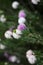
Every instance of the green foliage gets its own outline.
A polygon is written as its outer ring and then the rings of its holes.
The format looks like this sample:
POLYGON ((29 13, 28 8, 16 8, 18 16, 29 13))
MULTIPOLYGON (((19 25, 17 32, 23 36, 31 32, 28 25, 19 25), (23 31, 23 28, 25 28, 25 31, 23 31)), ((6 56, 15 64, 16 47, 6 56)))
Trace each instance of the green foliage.
MULTIPOLYGON (((2 61, 1 60, 0 65, 6 65, 3 63, 8 62, 8 65, 30 65, 27 60, 25 55, 27 50, 31 49, 35 52, 37 59, 37 63, 34 65, 43 65, 43 15, 41 15, 38 11, 32 12, 30 10, 29 12, 27 8, 21 5, 19 7, 17 10, 13 10, 11 6, 12 1, 10 0, 0 0, 0 10, 4 11, 3 12, 3 15, 4 13, 7 20, 5 23, 1 23, 0 21, 0 37, 2 40, 0 42, 1 43, 7 46, 8 47, 4 50, 0 50, 0 54, 1 54, 6 51, 10 54, 13 55, 15 54, 16 55, 20 58, 21 62, 20 64, 15 64, 11 63, 8 61, 2 61), (5 31, 9 29, 10 27, 15 26, 15 28, 17 28, 18 22, 18 12, 22 9, 26 10, 25 11, 27 16, 26 17, 27 20, 26 23, 27 28, 24 32, 23 30, 23 34, 21 38, 22 39, 15 40, 17 39, 6 39, 4 36, 5 31)), ((40 3, 40 5, 41 5, 41 4, 40 3)), ((43 4, 42 3, 42 5, 43 5, 43 4)), ((1 15, 1 14, 0 13, 0 15, 1 15)))

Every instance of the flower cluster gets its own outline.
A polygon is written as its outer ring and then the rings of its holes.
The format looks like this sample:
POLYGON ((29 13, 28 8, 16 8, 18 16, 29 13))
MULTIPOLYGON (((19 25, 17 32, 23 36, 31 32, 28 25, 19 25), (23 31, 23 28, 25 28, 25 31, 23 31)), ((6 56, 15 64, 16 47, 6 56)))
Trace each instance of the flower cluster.
POLYGON ((32 50, 28 50, 26 53, 26 57, 28 60, 30 64, 35 64, 36 62, 36 57, 33 51, 32 50))
POLYGON ((26 25, 24 24, 26 21, 25 17, 26 15, 24 11, 25 10, 21 10, 18 15, 19 18, 18 21, 19 26, 18 24, 16 31, 14 29, 13 36, 14 38, 19 39, 21 37, 22 33, 22 31, 26 29, 26 25))
MULTIPOLYGON (((25 20, 26 15, 24 10, 20 10, 19 14, 18 15, 18 22, 19 26, 18 24, 17 29, 13 29, 13 31, 9 30, 6 31, 4 35, 5 35, 5 38, 10 39, 12 39, 12 37, 16 39, 17 39, 21 38, 22 32, 22 31, 26 29, 26 24, 25 26, 26 18, 25 20)), ((13 8, 16 9, 17 9, 17 8, 19 4, 18 2, 13 2, 12 5, 13 8)))

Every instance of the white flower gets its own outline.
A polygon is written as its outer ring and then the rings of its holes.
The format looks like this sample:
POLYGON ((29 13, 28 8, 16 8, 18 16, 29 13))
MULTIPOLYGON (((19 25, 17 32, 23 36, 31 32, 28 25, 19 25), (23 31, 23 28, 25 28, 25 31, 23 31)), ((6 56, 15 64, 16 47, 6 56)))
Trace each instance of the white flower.
POLYGON ((24 24, 26 21, 27 20, 23 17, 20 17, 18 20, 19 25, 20 24, 24 24))
POLYGON ((23 34, 21 33, 23 32, 18 29, 16 29, 16 34, 23 34))
POLYGON ((39 1, 40 3, 40 0, 31 0, 32 3, 36 5, 38 4, 39 1))
POLYGON ((14 63, 15 62, 20 63, 20 60, 16 57, 18 56, 10 56, 9 59, 9 61, 14 63))
POLYGON ((4 35, 6 37, 4 38, 11 39, 12 37, 12 32, 8 30, 9 31, 6 31, 4 35))
POLYGON ((18 39, 22 37, 16 33, 12 32, 14 33, 12 34, 15 39, 18 39))
POLYGON ((3 15, 1 15, 0 20, 0 21, 4 23, 6 20, 5 16, 3 15))
POLYGON ((19 2, 15 1, 12 3, 12 8, 17 9, 19 4, 19 2))
POLYGON ((37 59, 36 58, 34 55, 30 55, 30 58, 29 56, 28 60, 30 64, 35 64, 37 59))
POLYGON ((0 44, 0 49, 2 49, 2 50, 6 48, 6 46, 2 44, 0 44))
POLYGON ((9 59, 10 62, 16 62, 17 61, 17 57, 15 56, 10 56, 9 59))
POLYGON ((34 52, 32 50, 28 50, 26 53, 26 57, 29 58, 31 56, 29 55, 34 55, 34 52))

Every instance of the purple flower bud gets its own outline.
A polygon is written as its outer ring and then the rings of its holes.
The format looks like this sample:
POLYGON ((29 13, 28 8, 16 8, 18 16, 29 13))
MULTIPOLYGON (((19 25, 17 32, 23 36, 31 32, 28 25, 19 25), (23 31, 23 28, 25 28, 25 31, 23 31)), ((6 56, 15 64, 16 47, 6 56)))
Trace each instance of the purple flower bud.
POLYGON ((21 17, 26 17, 26 15, 24 11, 25 10, 21 10, 19 13, 18 17, 20 18, 21 17))
POLYGON ((18 25, 17 29, 23 31, 25 28, 26 30, 26 25, 25 24, 22 24, 18 25))

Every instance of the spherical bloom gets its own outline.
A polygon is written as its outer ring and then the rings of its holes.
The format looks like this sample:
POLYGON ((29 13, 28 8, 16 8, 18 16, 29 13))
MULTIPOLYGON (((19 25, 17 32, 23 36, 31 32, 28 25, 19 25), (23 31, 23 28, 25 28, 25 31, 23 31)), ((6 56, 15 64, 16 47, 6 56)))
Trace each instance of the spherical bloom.
POLYGON ((40 0, 31 0, 32 3, 36 5, 38 4, 39 1, 40 3, 40 0))
POLYGON ((6 20, 5 16, 3 15, 1 15, 0 20, 3 24, 6 20))
POLYGON ((2 49, 2 50, 6 48, 6 46, 2 44, 0 44, 0 49, 2 49))
POLYGON ((16 29, 16 34, 22 34, 22 31, 18 29, 16 29))
POLYGON ((30 55, 30 58, 29 56, 28 60, 30 64, 35 64, 37 59, 36 58, 34 55, 30 55))
POLYGON ((8 60, 10 60, 8 61, 15 63, 13 62, 20 63, 20 60, 16 57, 18 56, 9 56, 8 60))
POLYGON ((12 37, 12 33, 9 29, 8 31, 6 31, 4 35, 6 37, 4 38, 11 39, 12 37))
POLYGON ((13 38, 18 39, 22 37, 18 34, 13 32, 12 36, 13 34, 13 38))
POLYGON ((26 29, 26 25, 25 24, 21 24, 19 25, 18 25, 17 29, 22 31, 26 29))
POLYGON ((26 53, 26 56, 27 58, 31 56, 29 55, 34 55, 34 52, 32 50, 28 50, 26 53))
POLYGON ((22 17, 26 17, 26 15, 24 11, 25 10, 21 10, 19 13, 18 17, 21 18, 22 17))
POLYGON ((12 8, 17 9, 19 4, 19 2, 15 1, 12 3, 12 8))
POLYGON ((16 62, 17 61, 17 57, 15 56, 10 56, 9 59, 10 62, 16 62))
POLYGON ((21 24, 25 23, 26 21, 26 19, 22 17, 18 19, 18 23, 21 24))

